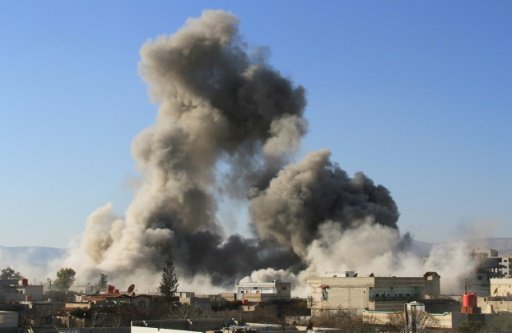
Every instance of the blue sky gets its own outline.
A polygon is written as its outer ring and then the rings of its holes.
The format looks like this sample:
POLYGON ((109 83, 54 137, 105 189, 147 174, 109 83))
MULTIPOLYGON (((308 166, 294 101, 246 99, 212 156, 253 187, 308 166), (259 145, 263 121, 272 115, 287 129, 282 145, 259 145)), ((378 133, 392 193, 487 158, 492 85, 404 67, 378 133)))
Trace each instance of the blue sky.
POLYGON ((141 130, 153 122, 156 110, 147 97, 147 87, 137 74, 140 47, 148 39, 176 31, 188 17, 199 16, 204 8, 225 9, 240 17, 240 30, 249 47, 269 46, 270 63, 307 90, 309 131, 303 143, 302 153, 323 148, 332 149, 334 161, 351 174, 361 170, 376 182, 389 188, 402 214, 398 225, 419 240, 438 241, 475 236, 512 237, 512 129, 512 20, 512 3, 508 1, 97 1, 1 1, 0 8, 0 218, 2 226, 0 246, 28 245, 65 246, 82 232, 87 215, 97 207, 111 201, 117 212, 122 213, 131 200, 133 184, 138 177, 130 152, 131 139, 141 130))

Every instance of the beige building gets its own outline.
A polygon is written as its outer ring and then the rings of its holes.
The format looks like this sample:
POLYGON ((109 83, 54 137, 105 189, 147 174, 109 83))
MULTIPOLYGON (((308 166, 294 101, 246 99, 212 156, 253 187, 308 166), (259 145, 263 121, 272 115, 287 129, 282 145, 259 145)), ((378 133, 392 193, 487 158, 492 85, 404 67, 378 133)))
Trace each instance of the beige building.
POLYGON ((188 305, 207 311, 211 310, 211 305, 212 301, 218 297, 215 295, 200 294, 196 294, 193 292, 178 292, 177 294, 179 297, 179 303, 188 305))
POLYGON ((482 313, 486 314, 490 314, 502 312, 512 312, 512 300, 508 300, 497 297, 478 297, 477 303, 479 308, 480 308, 482 313))
POLYGON ((512 278, 493 278, 491 279, 490 280, 490 296, 493 297, 497 297, 512 298, 512 278))
POLYGON ((357 277, 356 275, 351 277, 343 277, 333 276, 308 279, 307 283, 311 291, 311 296, 308 300, 308 306, 311 310, 311 315, 319 315, 323 312, 332 312, 340 310, 354 310, 360 312, 366 310, 390 311, 403 309, 404 304, 411 301, 423 299, 438 298, 440 294, 440 276, 434 272, 428 272, 422 277, 357 277))

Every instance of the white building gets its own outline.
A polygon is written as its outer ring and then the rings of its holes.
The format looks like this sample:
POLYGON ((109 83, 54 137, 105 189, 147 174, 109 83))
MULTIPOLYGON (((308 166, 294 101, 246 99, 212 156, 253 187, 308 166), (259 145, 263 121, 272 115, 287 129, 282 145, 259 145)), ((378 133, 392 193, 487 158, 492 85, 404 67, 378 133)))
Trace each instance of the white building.
POLYGON ((276 300, 286 300, 291 298, 291 283, 274 280, 273 282, 268 282, 240 281, 236 286, 237 300, 260 303, 261 302, 266 302, 276 300))

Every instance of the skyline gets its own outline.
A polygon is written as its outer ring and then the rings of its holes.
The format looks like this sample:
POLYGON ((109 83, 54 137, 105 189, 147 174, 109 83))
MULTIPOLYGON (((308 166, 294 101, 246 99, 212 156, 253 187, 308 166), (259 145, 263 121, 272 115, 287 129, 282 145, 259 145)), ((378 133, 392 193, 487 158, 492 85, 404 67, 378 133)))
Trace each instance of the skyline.
POLYGON ((0 245, 39 245, 65 247, 72 238, 83 232, 87 215, 111 200, 117 213, 123 212, 133 197, 131 189, 137 181, 137 172, 129 151, 132 139, 155 119, 156 108, 147 95, 147 87, 137 75, 138 51, 146 40, 175 32, 188 17, 198 16, 204 8, 226 9, 239 17, 242 36, 249 45, 269 47, 269 62, 285 76, 305 87, 308 103, 305 113, 310 126, 299 155, 323 148, 332 149, 332 159, 351 174, 361 171, 390 190, 401 214, 398 224, 402 233, 410 231, 416 240, 433 241, 474 235, 507 236, 512 235, 509 188, 512 180, 511 157, 506 150, 512 141, 510 103, 512 49, 505 42, 512 29, 506 18, 512 7, 506 1, 486 4, 454 2, 438 7, 403 2, 362 4, 326 2, 321 9, 306 1, 290 8, 290 2, 264 3, 252 6, 230 2, 175 3, 153 2, 151 8, 136 4, 90 2, 38 4, 2 4, 0 28, 5 49, 0 56, 3 74, 0 81, 4 97, 0 101, 0 149, 7 157, 0 167, 1 207, 4 230, 0 245))

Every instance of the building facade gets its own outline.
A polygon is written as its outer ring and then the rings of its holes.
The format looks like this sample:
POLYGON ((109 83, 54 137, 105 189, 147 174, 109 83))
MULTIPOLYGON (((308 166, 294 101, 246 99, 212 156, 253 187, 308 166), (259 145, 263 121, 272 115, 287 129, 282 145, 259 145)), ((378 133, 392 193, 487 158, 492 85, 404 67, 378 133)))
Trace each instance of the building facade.
POLYGON ((287 300, 291 298, 291 282, 283 282, 275 280, 271 282, 258 282, 248 281, 246 282, 242 281, 236 284, 236 288, 237 300, 254 303, 258 303, 279 300, 287 300))
POLYGON ((370 310, 389 311, 402 309, 405 303, 415 300, 438 298, 440 295, 440 276, 434 272, 428 272, 422 277, 342 277, 337 276, 308 279, 307 283, 311 291, 311 296, 308 300, 308 306, 311 310, 311 315, 320 315, 324 312, 332 312, 340 310, 353 310, 359 312, 365 309, 370 310))
POLYGON ((512 278, 512 263, 511 265, 512 255, 508 254, 508 255, 499 256, 497 251, 493 249, 474 249, 470 251, 470 256, 475 266, 475 272, 468 280, 468 288, 472 291, 476 292, 478 296, 491 297, 495 297, 494 292, 494 288, 491 287, 491 280, 512 278))
POLYGON ((490 279, 490 296, 493 297, 497 297, 509 299, 512 299, 512 278, 494 278, 490 279))
POLYGON ((44 299, 43 290, 43 285, 29 285, 26 279, 20 280, 0 280, 0 303, 26 303, 42 301, 44 299))

